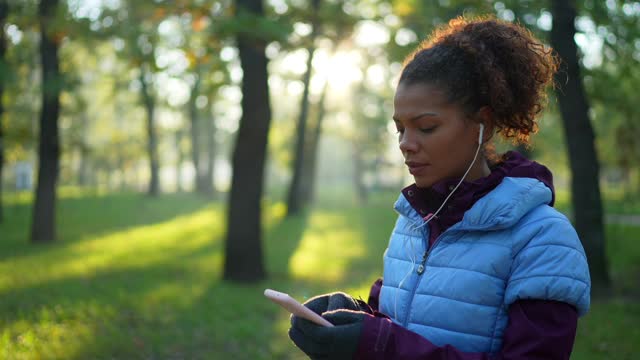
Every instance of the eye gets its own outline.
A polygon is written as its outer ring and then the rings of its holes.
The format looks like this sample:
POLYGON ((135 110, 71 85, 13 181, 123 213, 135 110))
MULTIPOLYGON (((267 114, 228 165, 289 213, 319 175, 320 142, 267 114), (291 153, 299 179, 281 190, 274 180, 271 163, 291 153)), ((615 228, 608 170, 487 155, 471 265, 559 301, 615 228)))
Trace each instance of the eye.
POLYGON ((423 133, 431 133, 438 127, 436 126, 432 126, 434 127, 426 128, 422 128, 419 130, 423 133))
POLYGON ((394 119, 394 123, 396 130, 396 134, 402 134, 404 132, 404 128, 400 122, 394 119))

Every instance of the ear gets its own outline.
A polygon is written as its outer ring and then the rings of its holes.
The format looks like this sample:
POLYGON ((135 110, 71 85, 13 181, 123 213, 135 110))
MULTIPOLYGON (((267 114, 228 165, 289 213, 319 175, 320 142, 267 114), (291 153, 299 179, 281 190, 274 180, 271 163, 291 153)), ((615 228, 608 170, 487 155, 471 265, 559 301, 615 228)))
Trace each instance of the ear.
POLYGON ((492 137, 494 133, 494 117, 493 110, 488 106, 483 106, 478 110, 476 115, 477 117, 477 121, 484 124, 483 139, 483 144, 489 141, 492 137))

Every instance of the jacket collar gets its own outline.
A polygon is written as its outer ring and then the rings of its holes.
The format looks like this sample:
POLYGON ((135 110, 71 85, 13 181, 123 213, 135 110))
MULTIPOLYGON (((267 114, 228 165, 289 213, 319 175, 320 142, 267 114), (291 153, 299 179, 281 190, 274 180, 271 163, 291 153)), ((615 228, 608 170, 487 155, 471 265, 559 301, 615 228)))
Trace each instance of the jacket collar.
MULTIPOLYGON (((551 172, 544 166, 534 161, 529 160, 515 151, 509 151, 501 156, 498 162, 491 167, 491 172, 488 176, 472 181, 464 181, 450 199, 434 221, 442 231, 461 221, 463 217, 472 207, 475 203, 489 194, 507 177, 518 178, 530 178, 540 180, 551 192, 551 199, 548 203, 553 206, 554 198, 553 181, 551 172)), ((419 188, 414 184, 403 189, 402 193, 408 204, 396 204, 401 207, 395 210, 417 222, 428 214, 436 211, 460 179, 451 178, 443 180, 436 183, 429 188, 419 188)))
MULTIPOLYGON (((536 207, 550 203, 552 199, 552 192, 542 181, 532 178, 525 178, 505 177, 497 187, 479 200, 465 213, 460 223, 456 224, 451 228, 463 228, 467 230, 494 230, 507 228, 515 224, 527 213, 536 207)), ((413 222, 423 222, 422 217, 411 205, 404 194, 400 195, 393 208, 400 214, 408 218, 413 222)))

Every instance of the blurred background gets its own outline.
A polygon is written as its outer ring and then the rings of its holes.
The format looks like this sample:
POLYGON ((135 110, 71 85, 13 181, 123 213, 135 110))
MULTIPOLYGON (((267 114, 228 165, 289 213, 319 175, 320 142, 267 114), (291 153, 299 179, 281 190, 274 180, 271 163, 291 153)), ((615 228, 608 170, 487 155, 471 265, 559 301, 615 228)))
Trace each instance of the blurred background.
MULTIPOLYGON (((489 14, 524 25, 557 52, 563 63, 531 147, 516 150, 552 169, 556 188, 556 207, 572 219, 588 255, 594 288, 592 312, 580 321, 573 359, 633 359, 640 347, 640 114, 636 106, 640 81, 640 2, 627 0, 545 1, 515 0, 223 0, 0 0, 0 359, 290 359, 303 357, 287 338, 288 314, 261 296, 265 287, 285 291, 302 301, 318 293, 341 290, 366 299, 370 285, 382 274, 382 256, 396 217, 392 206, 401 189, 412 182, 397 148, 397 136, 391 120, 393 93, 404 59, 435 27, 461 15, 489 14)), ((500 152, 515 148, 511 143, 496 143, 500 152)))

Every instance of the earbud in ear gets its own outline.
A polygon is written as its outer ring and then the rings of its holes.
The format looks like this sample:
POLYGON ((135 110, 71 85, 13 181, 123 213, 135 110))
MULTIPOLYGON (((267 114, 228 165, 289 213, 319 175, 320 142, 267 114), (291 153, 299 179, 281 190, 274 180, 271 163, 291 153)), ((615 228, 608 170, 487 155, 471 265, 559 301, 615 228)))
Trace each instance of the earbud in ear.
POLYGON ((484 125, 485 124, 481 123, 479 125, 479 131, 478 144, 481 145, 483 141, 483 137, 484 125))

